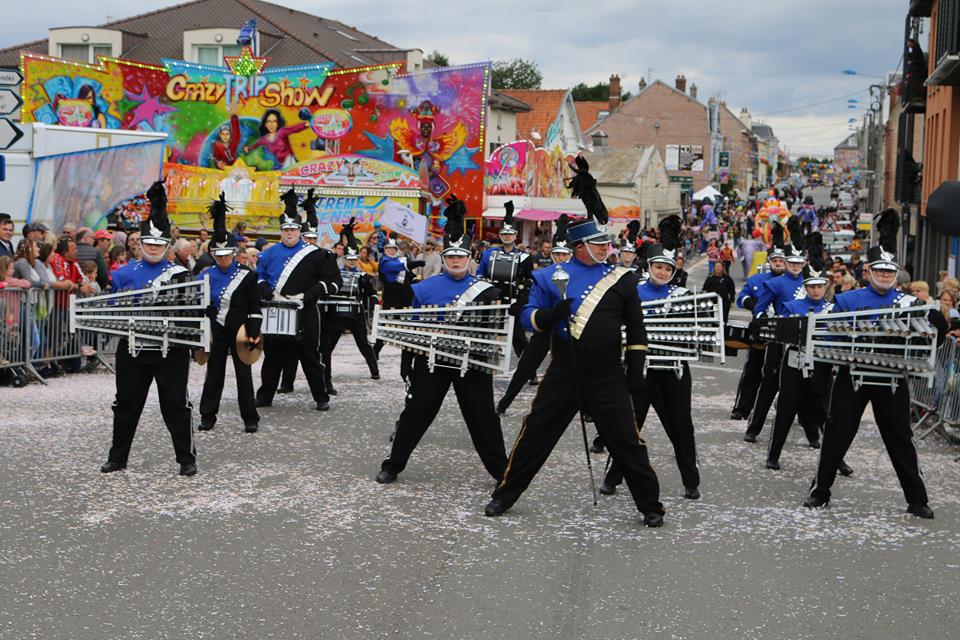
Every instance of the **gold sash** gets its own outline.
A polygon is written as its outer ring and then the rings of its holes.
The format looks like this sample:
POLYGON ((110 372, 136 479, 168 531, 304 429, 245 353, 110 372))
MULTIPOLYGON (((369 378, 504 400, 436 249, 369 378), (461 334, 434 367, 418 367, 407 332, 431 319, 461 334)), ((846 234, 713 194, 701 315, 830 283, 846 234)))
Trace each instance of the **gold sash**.
POLYGON ((597 305, 608 290, 618 282, 625 275, 632 273, 630 269, 623 267, 616 267, 596 283, 589 291, 577 311, 570 325, 570 333, 572 338, 579 339, 597 305))

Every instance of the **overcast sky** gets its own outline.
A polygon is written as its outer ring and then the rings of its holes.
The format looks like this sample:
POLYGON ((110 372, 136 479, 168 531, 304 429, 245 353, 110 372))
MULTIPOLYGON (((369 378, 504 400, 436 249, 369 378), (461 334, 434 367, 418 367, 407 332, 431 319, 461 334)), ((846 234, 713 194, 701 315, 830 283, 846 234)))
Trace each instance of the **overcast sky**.
MULTIPOLYGON (((441 51, 455 63, 522 57, 535 60, 544 74, 543 88, 567 88, 579 82, 596 83, 617 72, 625 89, 635 93, 638 81, 649 74, 671 84, 678 73, 698 85, 701 101, 714 94, 725 100, 736 114, 742 105, 771 124, 791 154, 832 152, 832 147, 847 135, 847 120, 863 113, 847 109, 847 96, 857 91, 862 104, 870 102, 867 87, 878 78, 842 76, 844 67, 883 77, 899 65, 907 0, 603 0, 592 2, 561 0, 488 0, 481 2, 422 0, 353 0, 336 3, 313 0, 279 0, 281 4, 347 23, 397 46, 441 51), (833 98, 839 98, 821 106, 798 109, 833 98)), ((70 0, 31 0, 15 12, 8 6, 0 23, 0 47, 46 37, 46 29, 53 26, 91 25, 175 4, 175 0, 70 0)))

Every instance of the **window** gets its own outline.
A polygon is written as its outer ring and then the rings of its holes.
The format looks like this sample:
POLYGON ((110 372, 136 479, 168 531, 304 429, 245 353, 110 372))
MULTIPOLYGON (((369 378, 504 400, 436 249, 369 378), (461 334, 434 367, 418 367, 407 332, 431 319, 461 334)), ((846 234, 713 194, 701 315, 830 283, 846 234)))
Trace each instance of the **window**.
POLYGON ((196 49, 196 62, 200 64, 218 66, 222 66, 222 58, 220 52, 220 48, 217 46, 198 46, 196 49))
POLYGON ((99 56, 112 57, 112 47, 109 45, 92 45, 93 55, 93 61, 96 62, 99 56))
POLYGON ((241 45, 222 45, 222 56, 240 56, 241 45))
POLYGON ((60 57, 66 60, 85 63, 89 62, 89 47, 85 44, 60 44, 60 57))

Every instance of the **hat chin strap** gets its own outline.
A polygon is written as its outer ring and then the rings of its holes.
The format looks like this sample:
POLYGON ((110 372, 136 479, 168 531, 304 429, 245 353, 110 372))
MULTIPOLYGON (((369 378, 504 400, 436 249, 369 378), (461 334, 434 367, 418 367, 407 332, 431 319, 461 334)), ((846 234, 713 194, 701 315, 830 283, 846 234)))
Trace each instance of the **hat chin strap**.
POLYGON ((151 264, 155 264, 165 259, 166 255, 166 249, 162 252, 157 255, 153 255, 149 253, 145 250, 143 250, 143 260, 151 264))
POLYGON ((603 259, 599 260, 595 256, 591 247, 591 243, 587 242, 583 242, 587 253, 591 260, 593 264, 603 264, 606 260, 606 255, 603 259))

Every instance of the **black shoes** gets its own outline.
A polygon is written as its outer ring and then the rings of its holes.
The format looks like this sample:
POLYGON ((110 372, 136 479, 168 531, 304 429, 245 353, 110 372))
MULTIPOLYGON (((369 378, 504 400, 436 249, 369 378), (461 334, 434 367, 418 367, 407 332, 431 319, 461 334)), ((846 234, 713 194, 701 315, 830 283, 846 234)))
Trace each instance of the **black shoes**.
POLYGON ((766 462, 766 468, 770 470, 780 470, 781 468, 779 461, 772 459, 768 459, 766 462))
POLYGON ((506 412, 507 408, 503 405, 502 401, 497 403, 496 410, 496 414, 499 416, 504 416, 506 412))
POLYGON ((601 484, 598 490, 600 494, 605 495, 614 495, 616 492, 616 486, 605 482, 601 484))
POLYGON ((258 397, 255 402, 255 408, 272 407, 272 401, 265 400, 258 397))
POLYGON ((244 431, 247 433, 255 433, 257 432, 259 427, 258 423, 252 423, 250 424, 246 424, 245 427, 244 431))
POLYGON ((757 441, 757 435, 750 432, 747 432, 744 436, 744 441, 750 443, 756 443, 757 441))
POLYGON ((809 442, 809 447, 815 449, 820 449, 821 447, 821 442, 818 440, 814 440, 809 442))
POLYGON ((927 504, 910 504, 908 507, 907 512, 915 516, 926 519, 934 519, 934 513, 927 504))
POLYGON ((291 386, 281 386, 277 389, 276 393, 281 394, 288 394, 293 392, 295 387, 291 386))
POLYGON ((643 517, 643 524, 648 527, 655 528, 663 526, 664 520, 663 514, 658 513, 654 512, 645 513, 643 517))
POLYGON ((742 420, 746 419, 747 416, 737 410, 733 410, 731 414, 730 419, 733 420, 742 420))
POLYGON ((315 407, 317 411, 328 411, 330 407, 330 406, 329 402, 318 402, 315 407))
POLYGON ((371 374, 371 379, 374 380, 380 380, 380 376, 379 372, 377 372, 371 374))
POLYGON ((596 441, 591 444, 590 451, 593 453, 599 454, 604 452, 604 445, 601 443, 596 441))
POLYGON ((803 503, 804 507, 813 509, 816 508, 820 508, 829 505, 829 499, 820 498, 810 495, 805 500, 803 503))
POLYGON ((126 468, 126 465, 111 461, 108 461, 99 468, 102 473, 111 473, 123 470, 126 468))
POLYGON ((208 431, 213 429, 215 425, 216 417, 202 417, 200 424, 198 426, 198 431, 208 431))
POLYGON ((327 394, 331 396, 335 396, 339 394, 338 393, 337 391, 334 387, 330 386, 327 390, 327 394))
POLYGON ((700 493, 697 487, 685 487, 685 491, 683 496, 685 499, 696 500, 700 498, 700 493))
POLYGON ((536 386, 539 384, 539 380, 536 374, 535 374, 529 378, 528 385, 531 386, 536 386))
POLYGON ((841 461, 838 467, 838 471, 841 475, 846 476, 850 476, 855 472, 852 468, 843 461, 841 461))
POLYGON ((192 463, 188 463, 180 465, 179 475, 184 476, 194 476, 197 472, 197 468, 196 464, 192 463))
POLYGON ((489 517, 495 517, 503 515, 509 508, 502 500, 494 498, 485 506, 484 514, 489 517))
POLYGON ((384 484, 389 484, 394 482, 397 478, 397 474, 386 470, 381 470, 377 475, 375 479, 377 483, 384 484))

